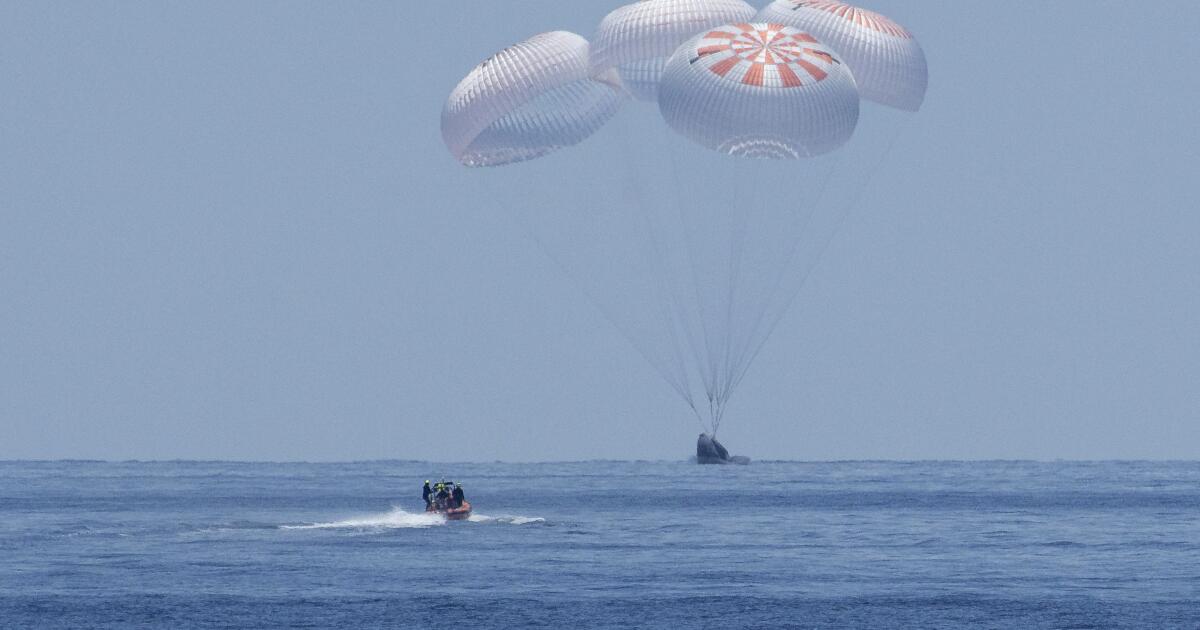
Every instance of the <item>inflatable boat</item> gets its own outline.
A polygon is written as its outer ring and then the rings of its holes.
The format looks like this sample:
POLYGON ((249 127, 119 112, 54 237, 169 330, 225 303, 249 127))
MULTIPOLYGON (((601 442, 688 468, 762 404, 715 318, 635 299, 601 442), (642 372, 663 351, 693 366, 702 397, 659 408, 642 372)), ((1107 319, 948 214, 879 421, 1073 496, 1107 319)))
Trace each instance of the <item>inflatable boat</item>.
POLYGON ((472 509, 470 503, 464 500, 460 507, 449 507, 441 508, 435 503, 430 504, 427 508, 427 512, 440 514, 445 516, 449 520, 465 520, 469 518, 472 509))

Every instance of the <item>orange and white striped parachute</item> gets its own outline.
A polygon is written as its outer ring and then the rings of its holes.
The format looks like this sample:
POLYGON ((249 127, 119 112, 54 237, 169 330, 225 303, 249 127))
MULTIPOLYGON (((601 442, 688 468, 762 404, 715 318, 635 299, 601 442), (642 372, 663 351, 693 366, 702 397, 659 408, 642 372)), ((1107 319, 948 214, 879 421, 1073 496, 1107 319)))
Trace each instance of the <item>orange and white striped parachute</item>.
POLYGON ((918 111, 923 101, 928 81, 926 60, 920 45, 906 29, 883 15, 834 0, 776 0, 756 14, 755 20, 782 23, 808 32, 837 51, 852 71, 862 98, 902 110, 918 111))
POLYGON ((466 166, 494 166, 536 158, 560 148, 581 142, 606 123, 619 108, 625 98, 614 72, 602 73, 594 79, 589 71, 589 43, 582 37, 570 32, 556 31, 538 35, 505 49, 475 67, 450 94, 442 111, 441 128, 444 142, 454 157, 466 166))
POLYGON ((666 65, 660 89, 659 106, 663 117, 674 130, 710 149, 744 157, 797 158, 824 154, 844 144, 854 132, 859 112, 859 96, 851 73, 835 51, 805 32, 776 23, 734 23, 707 29, 681 45, 666 65))

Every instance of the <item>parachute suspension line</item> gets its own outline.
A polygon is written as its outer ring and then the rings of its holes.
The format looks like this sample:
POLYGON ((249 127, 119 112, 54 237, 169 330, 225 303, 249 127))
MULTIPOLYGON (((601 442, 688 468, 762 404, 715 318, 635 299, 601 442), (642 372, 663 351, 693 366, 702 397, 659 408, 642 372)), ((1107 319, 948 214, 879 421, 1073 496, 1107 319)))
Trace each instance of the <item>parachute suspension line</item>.
MULTIPOLYGON (((710 404, 710 419, 711 413, 712 393, 715 381, 715 368, 711 361, 712 353, 705 313, 704 302, 701 295, 696 260, 684 213, 684 205, 681 196, 684 189, 680 175, 679 159, 676 153, 674 138, 668 137, 666 128, 661 128, 660 132, 664 137, 662 146, 668 147, 670 171, 674 186, 673 190, 678 191, 678 195, 674 197, 680 235, 683 242, 686 267, 690 274, 692 296, 695 302, 703 347, 703 354, 700 343, 692 341, 691 346, 696 365, 702 379, 710 404)), ((681 321, 688 332, 689 340, 694 335, 690 323, 686 321, 686 312, 681 312, 681 321)))
POLYGON ((731 389, 729 394, 717 405, 714 416, 713 430, 712 435, 715 437, 718 430, 723 421, 725 414, 728 409, 729 400, 732 395, 733 389, 731 389))
POLYGON ((855 192, 837 213, 835 226, 826 237, 818 250, 817 255, 807 269, 803 271, 801 281, 786 298, 783 306, 768 327, 765 335, 757 344, 735 382, 739 383, 745 377, 749 367, 757 357, 782 318, 796 298, 834 238, 840 231, 849 213, 858 203, 880 169, 884 161, 892 151, 903 130, 900 126, 894 126, 885 149, 868 169, 862 180, 862 185, 855 188, 855 192))
POLYGON ((721 380, 716 395, 718 402, 718 412, 715 424, 719 425, 725 402, 731 393, 733 365, 730 360, 733 353, 733 339, 734 307, 737 299, 739 282, 741 275, 741 263, 744 252, 749 212, 759 207, 758 200, 754 199, 751 209, 746 209, 732 202, 727 207, 732 208, 735 215, 735 228, 730 245, 725 331, 722 356, 723 366, 721 372, 721 380))
MULTIPOLYGON (((788 262, 794 258, 801 241, 800 235, 812 220, 830 182, 833 168, 830 168, 819 177, 812 203, 807 205, 808 210, 787 229, 785 233, 797 235, 790 242, 784 263, 775 270, 761 305, 749 312, 758 311, 753 324, 740 336, 736 334, 730 321, 727 332, 724 378, 721 388, 715 397, 714 412, 714 433, 722 422, 730 401, 741 382, 745 371, 743 364, 755 343, 759 329, 775 301, 788 269, 788 262)), ((745 251, 745 239, 751 219, 748 212, 741 212, 731 245, 734 255, 729 263, 737 270, 745 251)), ((760 212, 772 199, 767 188, 753 187, 749 204, 730 204, 730 207, 745 208, 760 212)), ((736 293, 739 285, 731 284, 729 302, 731 306, 737 302, 736 293)), ((731 278, 742 280, 741 271, 731 274, 731 278)), ((764 223, 769 218, 765 216, 758 216, 757 220, 764 223)))
POLYGON ((601 301, 589 291, 582 281, 575 276, 564 262, 550 250, 539 236, 525 213, 515 211, 502 196, 495 196, 494 199, 508 215, 517 217, 519 222, 526 233, 565 276, 570 279, 601 314, 651 366, 684 400, 692 404, 690 388, 686 388, 659 365, 652 358, 637 342, 634 336, 618 323, 617 319, 601 301))
MULTIPOLYGON (((639 215, 645 225, 657 268, 653 270, 655 279, 661 298, 659 306, 663 322, 671 337, 671 350, 676 363, 677 376, 682 390, 681 395, 703 428, 704 425, 692 394, 691 379, 683 353, 678 330, 683 325, 679 321, 682 308, 670 287, 667 276, 669 265, 654 222, 651 218, 651 211, 646 206, 644 189, 631 160, 622 160, 626 182, 632 189, 640 207, 639 215)), ((616 125, 618 137, 625 155, 633 155, 635 150, 627 125, 616 125)))
MULTIPOLYGON (((755 346, 766 342, 794 297, 786 299, 778 314, 771 315, 771 305, 782 290, 791 265, 797 256, 803 238, 803 234, 815 217, 829 186, 840 159, 840 155, 831 159, 832 164, 820 179, 813 201, 807 204, 807 210, 798 221, 783 264, 776 269, 764 307, 760 309, 747 337, 745 345, 736 364, 733 388, 737 386, 741 381, 757 353, 753 350, 755 346), (764 321, 769 322, 766 332, 760 342, 758 335, 764 321)), ((806 281, 802 277, 800 285, 806 281)))
MULTIPOLYGON (((745 332, 745 337, 738 342, 737 358, 732 358, 731 364, 728 368, 726 404, 738 386, 735 374, 739 372, 741 364, 745 356, 746 348, 754 341, 754 334, 758 326, 758 321, 771 306, 773 295, 773 288, 762 298, 762 302, 755 309, 758 313, 751 328, 745 332)), ((754 198, 753 211, 757 213, 756 224, 763 228, 771 222, 764 209, 771 203, 775 201, 774 196, 767 187, 753 187, 754 198)), ((775 270, 776 280, 785 270, 780 267, 775 270)), ((744 236, 746 225, 747 217, 742 226, 744 236)), ((779 228, 786 229, 786 225, 779 228)))
POLYGON ((700 412, 697 408, 693 401, 689 398, 688 403, 694 415, 694 417, 701 427, 702 430, 707 428, 704 422, 700 412))
POLYGON ((712 407, 711 414, 711 429, 710 434, 714 437, 716 436, 725 414, 727 407, 727 397, 726 400, 715 400, 712 407))

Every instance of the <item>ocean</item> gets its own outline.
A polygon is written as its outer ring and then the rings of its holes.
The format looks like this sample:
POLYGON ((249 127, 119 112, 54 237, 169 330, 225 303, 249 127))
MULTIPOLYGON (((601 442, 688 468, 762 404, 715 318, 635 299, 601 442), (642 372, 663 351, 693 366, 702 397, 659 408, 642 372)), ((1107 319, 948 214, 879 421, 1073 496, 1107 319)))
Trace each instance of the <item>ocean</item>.
POLYGON ((628 462, 443 464, 397 461, 351 463, 65 462, 0 462, 0 628, 844 628, 1200 628, 1200 462, 756 462, 749 466, 702 467, 684 462, 628 462), (476 511, 470 521, 450 522, 422 514, 421 483, 442 478, 461 482, 476 511))

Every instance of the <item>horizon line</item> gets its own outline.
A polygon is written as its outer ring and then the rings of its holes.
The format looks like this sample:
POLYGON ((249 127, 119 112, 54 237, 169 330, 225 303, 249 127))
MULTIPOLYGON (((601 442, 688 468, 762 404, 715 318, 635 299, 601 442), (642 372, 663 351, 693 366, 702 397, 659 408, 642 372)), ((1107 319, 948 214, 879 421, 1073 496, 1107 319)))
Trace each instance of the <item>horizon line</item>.
MULTIPOLYGON (((695 459, 622 459, 596 458, 572 460, 482 460, 444 461, 390 458, 334 460, 284 460, 181 458, 151 459, 130 458, 124 459, 77 458, 0 458, 0 464, 14 464, 29 463, 40 464, 63 463, 124 464, 263 464, 286 465, 306 464, 313 465, 380 464, 484 465, 489 464, 528 465, 606 463, 636 463, 655 464, 672 463, 693 464, 695 459)), ((872 458, 850 459, 808 460, 770 459, 752 460, 749 466, 757 464, 838 464, 871 463, 913 464, 930 463, 947 464, 958 463, 1037 463, 1200 463, 1200 459, 1104 458, 1060 458, 1048 459, 1026 458, 959 458, 937 459, 929 458, 907 459, 872 458)))

